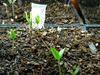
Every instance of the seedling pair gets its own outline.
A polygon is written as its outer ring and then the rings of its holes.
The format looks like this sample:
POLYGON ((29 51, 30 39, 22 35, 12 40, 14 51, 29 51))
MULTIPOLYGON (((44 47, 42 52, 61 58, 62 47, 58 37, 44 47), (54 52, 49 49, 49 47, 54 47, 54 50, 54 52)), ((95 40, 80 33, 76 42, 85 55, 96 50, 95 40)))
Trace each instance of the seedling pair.
MULTIPOLYGON (((59 70, 59 75, 61 75, 61 70, 60 63, 60 59, 62 56, 64 52, 65 48, 61 50, 60 50, 59 54, 56 49, 52 47, 50 47, 52 53, 54 57, 54 58, 58 60, 59 70)), ((70 67, 69 70, 72 75, 76 75, 78 73, 80 65, 79 67, 79 63, 78 66, 75 71, 76 72, 71 71, 70 67)))
MULTIPOLYGON (((26 19, 29 25, 29 35, 31 30, 30 31, 30 27, 32 19, 31 11, 30 14, 30 20, 28 17, 27 12, 25 12, 26 19)), ((39 21, 40 23, 39 16, 40 15, 35 16, 35 22, 37 25, 37 32, 39 33, 38 25, 39 21)))

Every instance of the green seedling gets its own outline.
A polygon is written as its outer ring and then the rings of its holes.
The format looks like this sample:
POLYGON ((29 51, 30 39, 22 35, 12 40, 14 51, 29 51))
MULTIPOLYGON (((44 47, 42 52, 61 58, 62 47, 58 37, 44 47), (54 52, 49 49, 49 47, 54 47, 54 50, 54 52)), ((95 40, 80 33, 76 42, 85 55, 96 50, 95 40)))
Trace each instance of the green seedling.
POLYGON ((13 16, 13 20, 14 18, 14 2, 17 0, 8 0, 11 4, 12 2, 12 9, 13 11, 12 10, 13 16))
POLYGON ((76 75, 78 72, 80 67, 79 63, 78 66, 74 72, 69 68, 69 70, 72 75, 76 75))
POLYGON ((100 31, 99 32, 98 30, 96 31, 100 33, 100 31))
POLYGON ((8 5, 5 3, 2 4, 6 7, 6 12, 9 20, 8 8, 8 5))
POLYGON ((54 58, 58 60, 59 70, 59 75, 61 75, 61 70, 60 63, 60 59, 62 56, 64 52, 65 48, 61 50, 60 50, 59 54, 58 52, 55 48, 51 47, 50 48, 52 53, 54 57, 54 58))
POLYGON ((30 20, 28 17, 27 12, 25 12, 26 19, 29 25, 29 35, 31 30, 30 27, 32 19, 32 15, 30 11, 30 20))
POLYGON ((35 16, 35 22, 37 25, 37 32, 39 33, 38 25, 39 21, 40 23, 39 16, 40 15, 35 16))
POLYGON ((12 42, 13 46, 13 50, 12 48, 13 54, 14 56, 14 44, 15 34, 12 28, 10 31, 10 35, 13 40, 13 44, 12 42))

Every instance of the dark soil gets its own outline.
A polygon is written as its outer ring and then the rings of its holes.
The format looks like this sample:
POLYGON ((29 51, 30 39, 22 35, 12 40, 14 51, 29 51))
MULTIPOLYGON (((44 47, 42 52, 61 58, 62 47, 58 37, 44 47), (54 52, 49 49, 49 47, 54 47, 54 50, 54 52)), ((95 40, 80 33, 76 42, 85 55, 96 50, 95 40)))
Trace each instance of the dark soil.
MULTIPOLYGON (((13 16, 12 15, 12 8, 11 4, 8 3, 8 7, 10 19, 8 20, 7 14, 6 11, 2 12, 0 12, 1 15, 0 20, 1 25, 4 21, 5 24, 9 23, 8 24, 12 23, 10 24, 18 23, 23 24, 27 24, 27 22, 25 18, 25 11, 29 14, 31 10, 31 3, 34 2, 34 3, 47 4, 46 13, 46 18, 45 23, 48 24, 59 24, 63 25, 64 24, 68 24, 79 23, 78 18, 76 15, 71 3, 70 4, 68 8, 68 9, 67 11, 67 6, 64 6, 64 2, 60 2, 55 0, 56 1, 52 0, 47 0, 46 2, 42 0, 41 2, 34 0, 25 0, 22 2, 22 6, 20 7, 19 8, 18 2, 13 3, 16 5, 14 6, 15 12, 15 17, 18 17, 14 19, 16 20, 13 22, 11 20, 13 16)), ((2 9, 4 5, 1 3, 3 3, 1 0, 0 10, 2 9)))
POLYGON ((91 1, 93 0, 89 1, 91 2, 85 1, 80 2, 82 7, 83 11, 85 14, 90 24, 100 24, 100 1, 99 0, 91 1))
POLYGON ((51 46, 58 50, 59 51, 64 48, 65 48, 65 50, 62 58, 61 59, 61 64, 60 62, 61 67, 62 75, 71 75, 69 72, 69 67, 74 71, 77 67, 79 63, 80 65, 80 69, 77 75, 99 75, 100 73, 100 34, 96 31, 99 30, 100 30, 100 29, 89 29, 89 31, 87 32, 83 32, 80 27, 70 28, 62 28, 60 32, 60 29, 57 29, 50 27, 43 29, 41 29, 39 34, 37 34, 36 30, 32 30, 31 41, 32 42, 29 42, 30 38, 28 36, 28 27, 23 27, 19 28, 12 27, 12 30, 13 28, 16 35, 15 41, 15 45, 14 50, 15 48, 15 54, 13 58, 12 47, 12 40, 10 36, 9 32, 11 28, 0 28, 0 75, 58 75, 59 73, 58 65, 57 60, 55 60, 51 52, 50 47, 51 46), (93 42, 95 46, 96 44, 97 50, 96 54, 93 54, 90 49, 89 47, 89 43, 92 42, 93 42))

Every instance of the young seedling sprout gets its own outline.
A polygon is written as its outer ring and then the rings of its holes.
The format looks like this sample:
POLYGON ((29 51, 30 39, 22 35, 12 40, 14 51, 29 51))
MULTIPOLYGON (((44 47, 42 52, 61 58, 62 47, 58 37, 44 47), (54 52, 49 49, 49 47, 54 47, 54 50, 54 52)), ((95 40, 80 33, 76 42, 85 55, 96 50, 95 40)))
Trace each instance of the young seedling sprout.
POLYGON ((13 16, 13 20, 14 18, 14 2, 17 0, 8 0, 11 4, 12 2, 12 9, 13 11, 12 10, 13 16))
POLYGON ((29 27, 29 35, 31 30, 30 27, 32 19, 32 15, 30 11, 30 20, 28 17, 27 12, 25 12, 26 20, 28 21, 29 27))
POLYGON ((40 22, 39 17, 39 15, 35 16, 35 22, 37 25, 37 33, 39 33, 38 24, 40 22))
POLYGON ((74 72, 69 68, 69 70, 72 75, 76 75, 78 72, 80 67, 79 63, 78 66, 74 72))
POLYGON ((50 48, 52 53, 54 57, 54 58, 58 60, 59 70, 59 75, 61 75, 61 70, 60 63, 60 59, 62 56, 64 52, 65 48, 61 50, 60 50, 59 54, 58 52, 55 48, 51 47, 50 48))
POLYGON ((12 42, 13 47, 12 52, 13 50, 13 56, 14 54, 14 44, 15 34, 12 28, 10 31, 10 35, 13 40, 13 44, 12 42))
POLYGON ((5 3, 2 4, 6 7, 6 12, 9 20, 8 8, 8 5, 5 3))
POLYGON ((96 31, 100 33, 100 31, 99 32, 98 30, 96 31))

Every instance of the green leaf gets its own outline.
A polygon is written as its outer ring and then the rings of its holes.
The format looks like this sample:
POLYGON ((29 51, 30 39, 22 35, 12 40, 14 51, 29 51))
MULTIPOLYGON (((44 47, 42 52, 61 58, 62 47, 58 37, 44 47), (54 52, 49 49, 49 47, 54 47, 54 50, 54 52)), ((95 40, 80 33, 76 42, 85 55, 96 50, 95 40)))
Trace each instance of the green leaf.
POLYGON ((99 32, 100 34, 100 31, 96 30, 99 32))
POLYGON ((30 20, 28 17, 27 12, 25 12, 26 19, 29 24, 30 24, 32 20, 31 11, 30 14, 30 20))
POLYGON ((72 75, 76 75, 75 74, 69 67, 69 71, 72 75))
POLYGON ((13 40, 15 39, 15 34, 12 28, 10 31, 10 35, 13 40))
POLYGON ((59 53, 60 57, 61 58, 64 52, 65 48, 61 50, 60 51, 59 53))
POLYGON ((13 4, 15 1, 17 0, 13 0, 13 4))
POLYGON ((56 49, 50 46, 51 51, 55 59, 59 60, 60 58, 60 56, 56 49))
POLYGON ((75 75, 78 73, 80 67, 79 63, 78 66, 74 72, 75 75))
POLYGON ((17 0, 7 0, 11 3, 13 3, 17 0))
POLYGON ((39 20, 39 15, 35 16, 35 23, 37 23, 37 25, 40 21, 39 20))
POLYGON ((12 0, 8 0, 8 1, 12 3, 12 0))
POLYGON ((7 4, 5 3, 2 4, 7 7, 7 4))
POLYGON ((27 12, 25 12, 26 20, 29 21, 28 17, 27 12))

